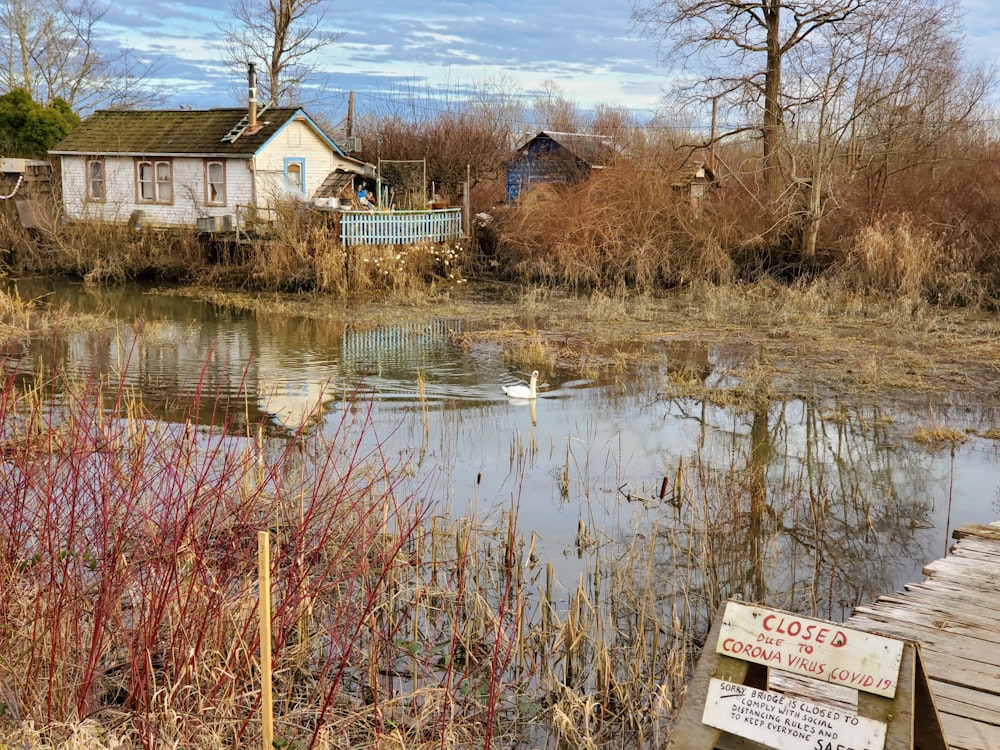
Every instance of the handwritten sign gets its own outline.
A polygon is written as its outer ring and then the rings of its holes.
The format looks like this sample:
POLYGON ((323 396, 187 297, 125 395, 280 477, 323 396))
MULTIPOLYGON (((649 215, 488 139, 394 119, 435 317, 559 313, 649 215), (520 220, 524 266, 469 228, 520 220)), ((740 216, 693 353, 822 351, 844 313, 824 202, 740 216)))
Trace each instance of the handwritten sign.
POLYGON ((801 700, 777 693, 711 678, 702 720, 704 724, 753 741, 776 750, 885 750, 886 726, 881 722, 849 713, 841 709, 801 700))
POLYGON ((891 698, 895 695, 903 649, 903 641, 840 627, 831 623, 776 610, 728 602, 716 647, 718 653, 832 683, 842 685, 891 698))

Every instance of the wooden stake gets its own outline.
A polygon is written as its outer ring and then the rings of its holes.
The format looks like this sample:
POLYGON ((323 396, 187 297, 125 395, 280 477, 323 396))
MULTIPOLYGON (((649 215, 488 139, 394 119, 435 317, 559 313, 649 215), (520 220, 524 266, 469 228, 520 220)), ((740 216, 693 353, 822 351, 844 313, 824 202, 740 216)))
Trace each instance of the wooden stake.
POLYGON ((261 683, 261 701, 262 747, 266 750, 273 747, 272 664, 271 645, 271 596, 270 571, 269 533, 261 530, 258 534, 259 611, 261 683))

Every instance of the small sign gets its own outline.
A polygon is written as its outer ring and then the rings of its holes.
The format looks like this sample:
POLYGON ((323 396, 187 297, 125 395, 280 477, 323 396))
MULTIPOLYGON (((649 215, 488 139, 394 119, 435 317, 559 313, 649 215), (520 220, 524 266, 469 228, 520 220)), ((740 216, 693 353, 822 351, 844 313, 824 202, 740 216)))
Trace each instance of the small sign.
POLYGON ((717 653, 890 698, 895 695, 903 649, 902 641, 841 627, 825 621, 807 618, 781 611, 746 605, 730 601, 726 606, 722 625, 716 645, 717 653))
POLYGON ((840 708, 804 701, 778 693, 758 689, 712 678, 710 681, 702 720, 704 724, 747 739, 777 750, 884 750, 887 727, 881 722, 849 713, 840 708))

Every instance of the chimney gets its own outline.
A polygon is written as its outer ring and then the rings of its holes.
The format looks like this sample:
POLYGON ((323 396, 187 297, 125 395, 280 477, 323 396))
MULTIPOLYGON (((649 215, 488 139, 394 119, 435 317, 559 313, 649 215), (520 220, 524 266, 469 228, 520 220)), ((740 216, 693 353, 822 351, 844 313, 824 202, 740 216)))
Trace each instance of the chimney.
POLYGON ((248 96, 248 123, 247 130, 253 132, 257 127, 257 111, 256 90, 257 84, 255 66, 254 62, 248 62, 249 95, 248 96))

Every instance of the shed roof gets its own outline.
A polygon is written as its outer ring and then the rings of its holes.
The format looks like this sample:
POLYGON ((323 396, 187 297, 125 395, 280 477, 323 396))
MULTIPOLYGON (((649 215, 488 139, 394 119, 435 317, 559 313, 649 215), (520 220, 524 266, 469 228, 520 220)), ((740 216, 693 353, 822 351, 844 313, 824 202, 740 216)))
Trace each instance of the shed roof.
POLYGON ((324 181, 317 190, 314 197, 335 197, 357 177, 358 173, 338 168, 328 174, 324 181))
POLYGON ((697 182, 713 185, 717 184, 716 176, 714 172, 711 168, 700 161, 696 161, 682 167, 678 172, 676 178, 672 184, 672 188, 682 188, 697 182))
POLYGON ((343 153, 301 108, 276 108, 260 111, 258 118, 259 129, 253 133, 244 132, 233 140, 224 140, 246 118, 246 108, 225 108, 206 110, 99 110, 88 117, 62 141, 50 150, 50 154, 138 155, 250 156, 258 152, 278 131, 295 118, 302 117, 338 153, 343 153))
POLYGON ((608 166, 617 152, 612 137, 590 134, 561 132, 557 131, 541 131, 529 140, 518 150, 522 151, 532 142, 541 138, 547 138, 557 143, 563 148, 577 158, 583 161, 592 167, 608 166))

